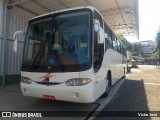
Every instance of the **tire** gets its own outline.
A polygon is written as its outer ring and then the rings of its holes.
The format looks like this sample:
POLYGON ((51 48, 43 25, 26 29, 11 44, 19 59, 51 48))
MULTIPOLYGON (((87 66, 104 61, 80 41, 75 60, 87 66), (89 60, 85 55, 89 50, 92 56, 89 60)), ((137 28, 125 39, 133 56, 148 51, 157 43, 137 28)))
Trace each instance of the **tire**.
POLYGON ((107 97, 109 95, 109 91, 110 91, 112 85, 111 84, 111 73, 109 72, 107 76, 107 79, 106 80, 108 81, 108 85, 106 86, 106 90, 104 94, 103 93, 103 97, 107 97))
MULTIPOLYGON (((124 67, 124 74, 122 78, 125 78, 126 74, 126 71, 124 67)), ((128 69, 127 70, 128 72, 128 69)))

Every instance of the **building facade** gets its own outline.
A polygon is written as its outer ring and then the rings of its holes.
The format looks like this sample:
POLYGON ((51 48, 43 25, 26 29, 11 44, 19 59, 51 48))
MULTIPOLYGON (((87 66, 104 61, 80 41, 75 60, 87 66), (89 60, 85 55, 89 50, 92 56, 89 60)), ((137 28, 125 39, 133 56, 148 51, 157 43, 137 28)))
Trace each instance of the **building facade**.
POLYGON ((15 7, 8 8, 7 6, 8 4, 8 0, 0 0, 0 85, 6 85, 16 83, 20 80, 20 74, 21 62, 22 54, 23 50, 24 36, 20 36, 18 39, 18 47, 17 52, 14 52, 13 45, 13 35, 16 31, 21 30, 26 31, 28 23, 28 20, 35 16, 34 15, 22 9, 15 6, 15 7))
POLYGON ((155 50, 156 42, 152 40, 148 40, 146 41, 142 41, 141 44, 140 52, 141 52, 144 58, 144 64, 153 65, 155 65, 157 60, 155 60, 157 59, 153 57, 153 54, 155 50))
POLYGON ((154 45, 156 44, 155 41, 149 40, 145 41, 143 41, 140 43, 141 45, 140 51, 143 55, 144 58, 152 58, 152 55, 155 50, 154 49, 154 45))

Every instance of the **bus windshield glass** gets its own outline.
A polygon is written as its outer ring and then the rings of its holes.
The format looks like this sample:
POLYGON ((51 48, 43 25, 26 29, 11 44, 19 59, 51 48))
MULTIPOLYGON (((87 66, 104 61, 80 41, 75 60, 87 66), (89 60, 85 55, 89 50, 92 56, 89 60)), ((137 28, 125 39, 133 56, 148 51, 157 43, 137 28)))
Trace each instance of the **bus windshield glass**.
POLYGON ((40 71, 42 72, 47 70, 47 69, 54 72, 59 71, 74 71, 82 69, 86 69, 89 64, 91 63, 91 38, 90 31, 91 33, 90 27, 91 29, 90 22, 90 16, 89 12, 85 11, 85 12, 68 13, 64 14, 55 14, 52 16, 47 17, 43 17, 33 20, 29 23, 29 25, 28 29, 24 46, 24 50, 22 68, 23 71, 33 71, 37 72, 40 71))

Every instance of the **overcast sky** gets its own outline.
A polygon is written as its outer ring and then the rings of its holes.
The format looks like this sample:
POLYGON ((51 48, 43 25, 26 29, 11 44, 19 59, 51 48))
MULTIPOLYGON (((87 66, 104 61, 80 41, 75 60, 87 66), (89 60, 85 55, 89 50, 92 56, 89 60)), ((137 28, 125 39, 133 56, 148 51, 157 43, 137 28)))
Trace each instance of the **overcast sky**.
MULTIPOLYGON (((139 31, 140 37, 138 41, 151 40, 155 40, 156 34, 156 33, 159 29, 160 25, 160 0, 139 0, 139 29, 140 29, 139 31)), ((131 37, 132 38, 128 38, 127 36, 127 39, 131 42, 136 41, 136 39, 131 37)))

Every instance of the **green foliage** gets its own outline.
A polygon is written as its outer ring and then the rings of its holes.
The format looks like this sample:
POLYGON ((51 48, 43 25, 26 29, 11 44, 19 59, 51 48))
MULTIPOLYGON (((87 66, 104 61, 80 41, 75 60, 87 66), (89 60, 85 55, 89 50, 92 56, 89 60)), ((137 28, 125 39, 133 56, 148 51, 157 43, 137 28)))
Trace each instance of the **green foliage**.
POLYGON ((126 40, 123 36, 124 35, 118 35, 118 37, 125 46, 127 49, 127 50, 131 51, 133 56, 137 56, 142 57, 144 56, 142 52, 140 52, 141 44, 139 42, 133 43, 132 44, 126 40))
POLYGON ((143 52, 140 52, 141 45, 140 42, 134 42, 136 43, 132 43, 133 48, 133 52, 132 55, 135 56, 144 57, 144 56, 143 52))
POLYGON ((139 56, 139 52, 137 51, 133 51, 132 54, 134 56, 139 56))
POLYGON ((153 53, 151 57, 154 59, 157 59, 158 57, 158 55, 156 51, 157 47, 157 45, 156 44, 152 44, 151 46, 154 52, 153 53))
POLYGON ((160 60, 160 29, 159 32, 158 31, 156 39, 157 47, 156 52, 158 52, 159 58, 159 62, 160 60))
POLYGON ((156 41, 157 45, 157 49, 158 47, 160 50, 160 30, 157 34, 156 41))
POLYGON ((132 51, 133 48, 132 47, 131 43, 126 40, 123 36, 124 35, 118 35, 118 37, 124 45, 125 46, 127 50, 132 51))

